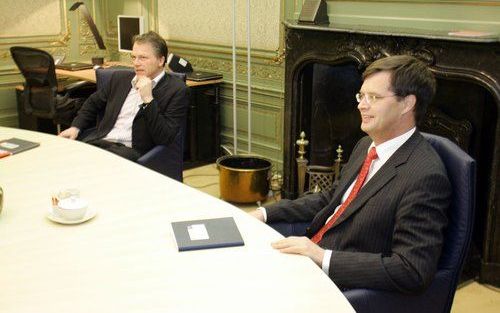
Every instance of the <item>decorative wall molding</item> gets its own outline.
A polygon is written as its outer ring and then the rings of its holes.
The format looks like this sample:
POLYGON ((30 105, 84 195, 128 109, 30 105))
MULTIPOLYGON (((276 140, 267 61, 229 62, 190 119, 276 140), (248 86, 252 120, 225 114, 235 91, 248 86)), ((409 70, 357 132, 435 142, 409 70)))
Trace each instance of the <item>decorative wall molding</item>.
POLYGON ((93 35, 88 24, 86 20, 83 16, 79 10, 78 15, 78 19, 79 41, 79 55, 81 56, 92 55, 96 54, 99 49, 98 48, 93 35))
MULTIPOLYGON (((158 2, 159 32, 169 40, 181 40, 209 44, 231 46, 232 40, 232 23, 233 1, 219 0, 203 1, 199 0, 191 1, 163 0, 158 2)), ((251 8, 251 28, 252 46, 259 49, 274 50, 280 47, 280 35, 281 1, 271 0, 252 1, 251 8)), ((246 47, 247 21, 247 3, 243 1, 236 1, 236 41, 238 46, 246 47)))
MULTIPOLYGON (((206 57, 199 57, 193 56, 188 58, 195 68, 198 68, 206 70, 219 72, 230 73, 232 72, 232 60, 222 60, 206 57)), ((268 80, 283 81, 284 77, 284 68, 268 65, 257 64, 253 63, 251 70, 251 76, 259 79, 268 80)), ((247 63, 237 62, 237 75, 241 77, 244 76, 246 81, 247 70, 247 63)))
MULTIPOLYGON (((45 50, 52 54, 62 54, 69 55, 71 50, 71 24, 68 14, 68 0, 57 0, 49 2, 45 0, 36 1, 28 0, 18 0, 15 2, 22 6, 28 6, 30 9, 23 16, 23 20, 19 20, 18 23, 24 23, 30 25, 29 19, 32 17, 31 24, 36 23, 37 29, 31 29, 25 34, 22 33, 15 36, 0 36, 0 125, 4 126, 17 127, 18 123, 15 86, 19 85, 23 80, 22 76, 12 60, 9 48, 16 45, 33 47, 45 50), (49 21, 54 23, 54 18, 60 25, 57 30, 53 27, 54 32, 48 31, 37 32, 37 30, 44 29, 48 25, 38 21, 49 21), (55 5, 59 7, 59 11, 53 15, 51 10, 47 10, 47 4, 57 2, 55 5), (40 11, 36 8, 41 7, 40 11)), ((1 3, 9 6, 9 10, 1 10, 0 17, 16 9, 16 5, 9 4, 7 1, 1 3)), ((8 29, 9 25, 3 24, 1 26, 7 28, 6 33, 14 31, 16 28, 8 29)), ((25 9, 20 8, 18 12, 25 12, 25 9)))
MULTIPOLYGON (((204 55, 211 54, 225 55, 231 58, 232 54, 232 47, 230 46, 209 44, 204 44, 196 42, 183 41, 177 40, 167 40, 170 49, 188 52, 192 54, 195 53, 204 55)), ((262 62, 267 64, 271 64, 275 63, 275 59, 283 54, 282 48, 275 50, 251 49, 252 59, 258 62, 262 62)), ((245 47, 236 47, 236 54, 237 58, 245 58, 246 60, 247 51, 245 47)))
POLYGON ((65 9, 66 4, 64 0, 4 0, 0 2, 0 12, 3 12, 0 34, 0 39, 17 38, 23 38, 44 37, 57 36, 64 31, 65 9))
MULTIPOLYGON (((272 90, 265 87, 253 85, 252 90, 252 152, 269 158, 273 163, 275 167, 281 170, 283 156, 282 152, 283 132, 283 106, 284 92, 281 90, 272 90)), ((221 143, 232 145, 233 139, 233 117, 232 100, 233 96, 232 85, 229 83, 223 83, 221 90, 221 143)), ((236 97, 237 102, 238 148, 240 152, 246 153, 248 136, 247 129, 247 87, 238 83, 236 97)))
MULTIPOLYGON (((60 18, 60 28, 58 32, 52 34, 42 35, 0 36, 0 63, 10 64, 11 68, 15 68, 11 60, 9 48, 14 45, 29 46, 43 49, 48 51, 51 53, 68 53, 69 49, 69 42, 71 38, 70 27, 67 14, 67 5, 65 0, 59 0, 59 6, 60 10, 58 15, 60 18)), ((25 0, 24 2, 30 5, 32 4, 32 0, 25 0)), ((10 9, 0 14, 4 14, 12 9, 10 9)), ((30 12, 32 13, 36 15, 36 12, 30 12)), ((38 15, 37 18, 41 18, 38 15)), ((1 26, 5 27, 7 26, 3 25, 1 26)))

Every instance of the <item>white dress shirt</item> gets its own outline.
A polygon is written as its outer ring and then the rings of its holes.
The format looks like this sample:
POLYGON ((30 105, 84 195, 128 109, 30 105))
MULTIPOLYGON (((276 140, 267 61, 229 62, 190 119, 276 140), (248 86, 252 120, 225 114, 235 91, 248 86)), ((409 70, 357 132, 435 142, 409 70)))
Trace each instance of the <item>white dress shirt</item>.
MULTIPOLYGON (((412 136, 416 129, 415 127, 399 136, 385 142, 377 146, 372 142, 367 151, 372 147, 376 148, 378 158, 372 161, 369 171, 363 186, 365 185, 396 151, 412 136)), ((333 251, 326 249, 322 262, 322 269, 328 276, 331 256, 333 251)), ((354 180, 342 197, 341 202, 336 208, 334 212, 327 220, 325 224, 330 220, 341 205, 345 201, 349 195, 355 184, 356 180, 354 180)))
MULTIPOLYGON (((123 104, 113 128, 103 139, 112 142, 121 143, 128 147, 132 147, 132 127, 133 121, 138 112, 143 101, 138 91, 135 86, 137 79, 136 75, 131 82, 132 87, 123 104)), ((152 80, 152 87, 153 89, 165 74, 162 70, 161 73, 152 80)))
MULTIPOLYGON (((369 171, 363 186, 372 178, 375 174, 396 151, 411 137, 416 130, 415 127, 405 133, 399 136, 385 142, 377 146, 372 142, 367 151, 372 147, 375 147, 377 152, 378 158, 372 161, 369 171)), ((328 276, 329 272, 330 261, 332 253, 332 250, 326 249, 324 255, 322 262, 322 269, 328 276)), ((330 220, 341 205, 345 201, 349 195, 355 184, 356 180, 354 180, 342 197, 341 202, 336 208, 333 214, 326 220, 325 224, 330 220)), ((262 212, 264 217, 264 221, 267 221, 267 213, 264 207, 257 208, 262 212)))

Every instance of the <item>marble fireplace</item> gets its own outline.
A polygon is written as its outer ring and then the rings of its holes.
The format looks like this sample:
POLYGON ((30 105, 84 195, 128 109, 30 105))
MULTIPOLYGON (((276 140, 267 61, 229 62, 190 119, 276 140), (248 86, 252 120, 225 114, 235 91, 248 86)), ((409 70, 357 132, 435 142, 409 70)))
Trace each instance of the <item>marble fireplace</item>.
POLYGON ((420 129, 449 138, 478 161, 476 214, 472 248, 464 273, 483 282, 500 285, 500 171, 500 126, 499 122, 500 94, 500 43, 498 38, 460 38, 441 33, 419 33, 415 30, 371 29, 324 26, 304 26, 292 21, 286 21, 285 103, 284 182, 282 191, 285 198, 297 198, 298 184, 295 143, 301 131, 305 131, 309 143, 306 156, 310 165, 332 166, 336 155, 336 149, 339 144, 344 148, 344 161, 348 158, 357 140, 364 135, 359 128, 360 122, 355 95, 362 83, 361 74, 366 66, 380 57, 399 54, 411 54, 428 63, 435 74, 438 82, 437 94, 420 129))

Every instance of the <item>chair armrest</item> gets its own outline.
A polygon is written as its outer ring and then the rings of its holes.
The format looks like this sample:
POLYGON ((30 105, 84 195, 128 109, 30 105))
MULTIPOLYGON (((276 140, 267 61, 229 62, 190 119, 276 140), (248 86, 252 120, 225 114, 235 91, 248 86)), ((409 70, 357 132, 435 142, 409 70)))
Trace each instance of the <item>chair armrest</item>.
POLYGON ((172 149, 167 147, 163 145, 158 145, 139 158, 137 162, 142 165, 148 168, 158 172, 176 180, 182 182, 182 160, 179 161, 176 157, 172 155, 172 149))
POLYGON ((355 310, 359 313, 381 313, 394 312, 417 313, 425 312, 434 313, 438 313, 449 312, 453 298, 447 296, 449 292, 454 293, 455 288, 450 292, 449 282, 449 274, 445 271, 439 271, 436 275, 435 280, 427 290, 420 294, 407 294, 380 290, 364 289, 353 289, 345 291, 343 293, 355 310))
POLYGON ((64 90, 68 92, 71 92, 79 88, 87 86, 94 86, 95 84, 95 83, 88 81, 78 81, 64 86, 64 90))
POLYGON ((300 222, 294 223, 278 222, 276 223, 269 223, 268 226, 269 226, 281 234, 285 237, 292 236, 304 236, 305 233, 310 224, 310 222, 300 222))
POLYGON ((143 164, 148 164, 159 161, 159 157, 160 157, 165 154, 167 147, 163 145, 160 145, 156 146, 138 159, 138 163, 143 164))
POLYGON ((357 313, 380 312, 386 312, 384 307, 375 307, 372 311, 371 301, 376 301, 379 292, 374 290, 366 289, 353 289, 342 292, 344 295, 356 311, 357 313))

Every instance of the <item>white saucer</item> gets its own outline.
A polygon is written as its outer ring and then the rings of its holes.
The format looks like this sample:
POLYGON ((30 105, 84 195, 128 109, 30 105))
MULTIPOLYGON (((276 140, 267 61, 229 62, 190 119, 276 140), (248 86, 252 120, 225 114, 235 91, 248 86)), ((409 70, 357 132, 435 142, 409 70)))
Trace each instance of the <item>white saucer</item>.
POLYGON ((50 208, 47 213, 46 217, 50 220, 57 223, 70 225, 71 224, 79 224, 87 221, 95 217, 98 211, 94 208, 88 208, 88 209, 85 215, 81 219, 75 220, 67 220, 62 218, 58 216, 53 212, 52 208, 50 208))

